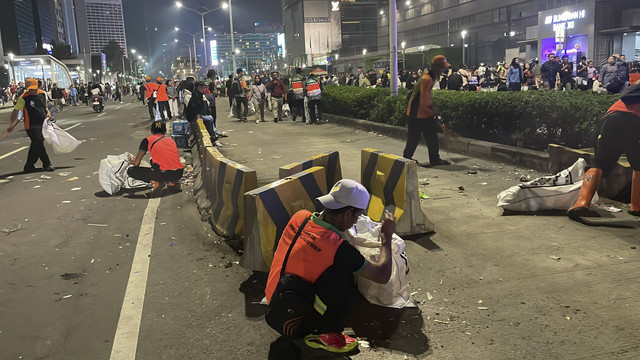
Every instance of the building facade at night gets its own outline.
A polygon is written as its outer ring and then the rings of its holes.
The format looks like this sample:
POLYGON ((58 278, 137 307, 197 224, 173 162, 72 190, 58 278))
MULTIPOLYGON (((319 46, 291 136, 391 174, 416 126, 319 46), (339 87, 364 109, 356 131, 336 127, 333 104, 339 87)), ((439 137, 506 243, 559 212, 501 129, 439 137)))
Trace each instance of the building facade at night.
POLYGON ((235 49, 232 49, 230 34, 216 34, 207 38, 209 44, 211 65, 218 68, 222 73, 232 73, 232 51, 236 52, 236 66, 250 72, 259 71, 272 68, 272 65, 277 63, 278 59, 283 57, 284 50, 283 44, 279 44, 278 38, 278 33, 255 33, 241 34, 235 33, 234 40, 235 49))

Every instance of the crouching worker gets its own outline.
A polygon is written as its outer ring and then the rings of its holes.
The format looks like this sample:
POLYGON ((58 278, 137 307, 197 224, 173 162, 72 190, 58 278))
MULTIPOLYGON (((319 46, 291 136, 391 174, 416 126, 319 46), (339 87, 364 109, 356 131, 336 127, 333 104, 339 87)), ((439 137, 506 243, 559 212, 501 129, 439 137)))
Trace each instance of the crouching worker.
MULTIPOLYGON (((343 239, 341 233, 352 227, 368 206, 370 195, 363 185, 353 180, 343 179, 336 183, 329 194, 316 198, 325 207, 321 213, 312 213, 304 209, 294 214, 284 230, 276 249, 267 282, 265 293, 269 306, 265 317, 268 324, 284 336, 272 344, 269 358, 283 358, 288 351, 296 351, 291 339, 303 339, 307 346, 339 353, 351 352, 357 348, 357 340, 343 334, 345 319, 350 309, 350 299, 356 292, 354 273, 378 283, 388 283, 392 271, 391 250, 391 241, 395 228, 395 219, 390 214, 386 214, 382 226, 382 249, 379 263, 373 263, 363 257, 358 250, 343 239)), ((289 352, 286 358, 294 357, 289 352)))
POLYGON ((631 207, 629 213, 635 216, 640 216, 640 83, 627 88, 621 95, 620 99, 609 109, 604 118, 597 142, 594 160, 595 166, 589 169, 585 174, 578 201, 569 209, 567 214, 571 219, 579 221, 581 217, 588 215, 591 201, 598 187, 600 179, 609 175, 614 168, 621 155, 625 153, 633 171, 631 191, 631 207))
POLYGON ((183 174, 184 165, 181 163, 176 144, 172 139, 164 136, 166 132, 166 126, 164 121, 154 121, 151 126, 151 135, 141 141, 138 152, 135 158, 129 162, 134 165, 128 169, 128 175, 136 179, 150 183, 153 187, 152 192, 159 191, 166 186, 175 189, 179 189, 179 181, 183 174), (151 155, 152 168, 144 167, 140 167, 140 163, 147 152, 151 155))

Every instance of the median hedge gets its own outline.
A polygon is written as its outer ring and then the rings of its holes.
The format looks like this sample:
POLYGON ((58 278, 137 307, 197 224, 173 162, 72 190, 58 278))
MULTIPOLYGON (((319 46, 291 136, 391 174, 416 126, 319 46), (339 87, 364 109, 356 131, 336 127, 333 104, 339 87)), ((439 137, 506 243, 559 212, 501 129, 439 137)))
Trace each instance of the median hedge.
MULTIPOLYGON (((603 114, 620 96, 586 91, 533 91, 511 92, 463 92, 443 90, 434 90, 433 95, 433 104, 448 127, 466 137, 512 145, 520 144, 533 149, 545 149, 549 143, 556 143, 575 148, 594 147, 603 114)), ((401 89, 398 97, 390 97, 388 88, 324 87, 323 98, 325 111, 337 115, 353 117, 378 122, 402 126, 406 126, 406 89, 401 89)))

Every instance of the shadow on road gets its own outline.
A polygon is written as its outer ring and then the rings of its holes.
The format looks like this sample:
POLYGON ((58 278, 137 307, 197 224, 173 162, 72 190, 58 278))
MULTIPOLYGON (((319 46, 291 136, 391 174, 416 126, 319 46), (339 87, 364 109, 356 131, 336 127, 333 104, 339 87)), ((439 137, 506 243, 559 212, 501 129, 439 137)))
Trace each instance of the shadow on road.
POLYGON ((8 177, 22 175, 31 175, 39 173, 49 173, 54 174, 59 170, 70 169, 75 167, 73 166, 58 166, 60 167, 55 167, 56 171, 52 172, 48 172, 44 171, 45 170, 41 168, 37 168, 37 170, 33 172, 25 174, 22 171, 4 174, 0 174, 0 179, 5 179, 8 177))

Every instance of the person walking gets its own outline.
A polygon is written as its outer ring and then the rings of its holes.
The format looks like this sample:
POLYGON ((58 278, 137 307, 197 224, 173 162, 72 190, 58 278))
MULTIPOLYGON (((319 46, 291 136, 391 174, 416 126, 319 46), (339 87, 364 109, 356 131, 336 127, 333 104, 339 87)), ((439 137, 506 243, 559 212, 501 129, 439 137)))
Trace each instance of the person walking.
POLYGON ((260 76, 254 75, 254 80, 250 87, 249 100, 254 106, 256 119, 255 121, 257 125, 260 121, 264 122, 264 110, 265 104, 267 97, 267 91, 265 86, 262 82, 260 76))
POLYGON ((519 63, 519 59, 516 57, 514 57, 508 70, 507 76, 506 80, 507 86, 511 91, 520 91, 521 89, 522 83, 524 83, 524 74, 522 69, 519 63))
POLYGON ((54 83, 52 88, 51 91, 51 98, 53 99, 55 107, 55 111, 58 112, 62 112, 63 110, 63 98, 64 98, 62 90, 58 87, 57 83, 54 83))
POLYGON ((122 95, 120 86, 118 86, 117 83, 115 87, 114 85, 114 101, 118 101, 119 103, 123 103, 122 100, 122 95))
POLYGON ((30 78, 25 81, 26 89, 18 99, 10 118, 10 124, 7 130, 8 133, 12 132, 19 120, 18 117, 19 112, 23 111, 25 130, 31 141, 26 163, 23 169, 23 173, 31 173, 39 170, 35 166, 36 162, 40 159, 42 163, 44 171, 54 171, 55 169, 52 165, 45 148, 42 129, 45 119, 49 118, 54 119, 47 107, 47 100, 45 92, 38 87, 38 80, 30 78))
POLYGON ((230 109, 231 109, 233 105, 234 95, 232 92, 233 76, 234 75, 230 74, 225 84, 225 95, 228 97, 229 101, 229 105, 230 109))
POLYGON ((304 83, 305 79, 302 75, 302 68, 296 68, 295 71, 296 74, 292 76, 291 81, 292 96, 293 96, 292 102, 293 108, 291 109, 292 115, 292 121, 296 121, 297 116, 301 115, 303 119, 303 122, 306 122, 306 117, 304 107, 304 83))
POLYGON ((434 83, 434 79, 438 79, 443 70, 451 66, 443 55, 437 55, 432 60, 430 71, 424 71, 422 75, 411 94, 409 99, 406 113, 409 118, 408 125, 408 135, 406 145, 402 156, 411 160, 419 143, 421 134, 425 139, 427 144, 431 166, 450 165, 449 161, 440 158, 439 152, 438 133, 438 122, 431 98, 431 93, 434 83))
POLYGON ((178 104, 178 94, 175 86, 173 81, 168 79, 167 84, 166 90, 170 109, 170 113, 174 116, 172 117, 177 117, 180 112, 179 113, 178 104))
POLYGON ((78 89, 76 85, 71 85, 69 89, 69 96, 72 102, 73 107, 74 106, 78 106, 78 89))
POLYGON ((275 105, 272 104, 272 108, 275 108, 274 117, 274 122, 278 123, 277 122, 282 119, 282 111, 283 103, 284 99, 283 98, 287 91, 286 87, 283 81, 279 77, 279 73, 274 71, 272 74, 272 78, 267 86, 267 90, 271 92, 271 96, 272 102, 275 102, 275 105))
POLYGON ((320 114, 321 112, 322 95, 321 97, 322 89, 322 85, 317 79, 315 74, 311 73, 309 77, 305 80, 305 94, 307 98, 308 102, 309 114, 310 120, 309 124, 320 124, 317 118, 316 111, 320 114))
POLYGON ((236 103, 236 107, 239 120, 247 122, 248 102, 247 95, 250 90, 246 83, 244 76, 244 72, 242 68, 238 68, 236 72, 238 74, 233 81, 232 88, 234 95, 236 103), (244 110, 245 111, 241 112, 241 107, 244 106, 244 110))
POLYGON ((146 101, 148 108, 151 121, 155 121, 155 115, 154 111, 156 107, 157 89, 158 85, 150 81, 152 77, 148 76, 145 78, 146 82, 144 85, 144 89, 143 104, 146 99, 146 101))
POLYGON ((163 81, 162 77, 157 77, 157 99, 158 105, 156 110, 160 112, 160 116, 163 121, 165 120, 165 110, 167 113, 166 118, 171 119, 172 117, 169 104, 169 100, 167 92, 167 88, 163 81))

